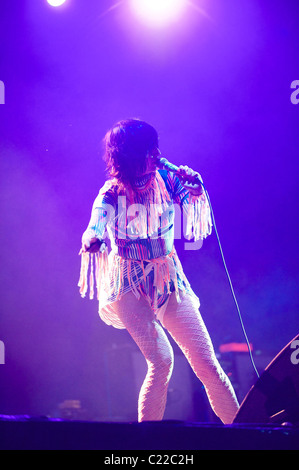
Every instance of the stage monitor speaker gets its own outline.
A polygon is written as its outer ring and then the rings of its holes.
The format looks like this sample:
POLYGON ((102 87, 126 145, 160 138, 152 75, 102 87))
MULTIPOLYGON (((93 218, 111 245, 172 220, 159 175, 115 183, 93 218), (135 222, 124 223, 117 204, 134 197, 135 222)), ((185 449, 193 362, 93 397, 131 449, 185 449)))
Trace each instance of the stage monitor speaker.
POLYGON ((280 425, 287 423, 297 426, 299 423, 299 335, 287 344, 266 368, 256 383, 251 389, 243 401, 233 423, 275 424, 280 425))

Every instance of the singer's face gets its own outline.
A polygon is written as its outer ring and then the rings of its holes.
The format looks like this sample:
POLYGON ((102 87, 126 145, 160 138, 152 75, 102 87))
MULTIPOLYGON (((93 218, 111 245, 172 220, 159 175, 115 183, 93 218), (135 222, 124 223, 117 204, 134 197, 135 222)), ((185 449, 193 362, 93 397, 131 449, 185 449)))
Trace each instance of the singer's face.
POLYGON ((133 186, 139 190, 141 190, 145 189, 153 178, 155 174, 157 166, 157 159, 161 154, 160 150, 158 148, 154 148, 151 152, 149 152, 146 158, 145 163, 145 168, 142 172, 137 172, 133 186))
POLYGON ((146 166, 144 171, 142 174, 138 174, 138 176, 146 175, 155 172, 157 167, 157 159, 161 154, 160 150, 158 148, 154 148, 151 152, 149 152, 146 158, 146 166))
POLYGON ((156 171, 157 165, 157 160, 161 155, 159 148, 155 148, 148 154, 147 161, 147 172, 152 172, 156 171))

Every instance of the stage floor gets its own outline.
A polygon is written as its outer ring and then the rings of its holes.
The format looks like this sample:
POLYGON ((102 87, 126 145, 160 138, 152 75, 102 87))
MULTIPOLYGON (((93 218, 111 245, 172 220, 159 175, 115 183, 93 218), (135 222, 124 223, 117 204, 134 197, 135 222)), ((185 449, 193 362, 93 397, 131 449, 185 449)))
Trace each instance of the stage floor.
POLYGON ((0 416, 0 450, 96 450, 113 451, 115 456, 115 451, 179 451, 216 450, 299 450, 299 428, 288 426, 253 425, 243 424, 224 425, 175 421, 150 422, 138 423, 134 422, 128 423, 73 421, 55 420, 42 417, 18 416, 0 416))

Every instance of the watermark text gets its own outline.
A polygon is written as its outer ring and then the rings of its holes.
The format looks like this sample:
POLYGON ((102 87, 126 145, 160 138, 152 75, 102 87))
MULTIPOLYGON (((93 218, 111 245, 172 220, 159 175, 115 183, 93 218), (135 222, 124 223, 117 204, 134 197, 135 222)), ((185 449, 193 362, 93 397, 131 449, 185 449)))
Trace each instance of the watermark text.
POLYGON ((4 365, 5 363, 5 347, 3 341, 0 341, 0 365, 4 365))
POLYGON ((0 80, 0 104, 5 104, 5 87, 4 82, 0 80))
POLYGON ((295 349, 294 350, 291 355, 291 361, 293 365, 298 365, 299 363, 299 340, 295 340, 290 344, 291 349, 295 349))
POLYGON ((295 104, 299 104, 299 80, 293 80, 291 84, 291 89, 295 89, 294 90, 291 94, 290 99, 292 104, 297 105, 295 104))
POLYGON ((202 238, 194 240, 194 221, 190 224, 190 220, 188 216, 188 204, 182 209, 179 204, 169 204, 168 207, 161 209, 160 205, 150 204, 149 207, 139 203, 127 204, 127 200, 126 196, 118 196, 117 208, 109 204, 105 204, 104 208, 99 208, 94 226, 91 222, 91 228, 102 233, 101 238, 104 239, 111 233, 113 237, 122 240, 130 239, 132 240, 149 238, 152 239, 185 239, 184 246, 186 250, 199 250, 202 246, 202 238), (105 222, 109 220, 109 227, 105 222))

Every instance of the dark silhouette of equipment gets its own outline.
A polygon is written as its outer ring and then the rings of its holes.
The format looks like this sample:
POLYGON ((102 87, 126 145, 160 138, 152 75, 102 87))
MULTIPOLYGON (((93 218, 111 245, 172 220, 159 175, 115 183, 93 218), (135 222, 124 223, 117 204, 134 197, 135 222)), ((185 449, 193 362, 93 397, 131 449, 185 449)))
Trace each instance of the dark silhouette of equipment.
POLYGON ((233 423, 245 423, 286 425, 299 426, 299 334, 291 342, 285 346, 266 368, 256 383, 251 389, 243 401, 233 423))

